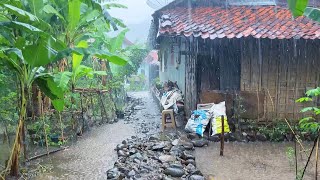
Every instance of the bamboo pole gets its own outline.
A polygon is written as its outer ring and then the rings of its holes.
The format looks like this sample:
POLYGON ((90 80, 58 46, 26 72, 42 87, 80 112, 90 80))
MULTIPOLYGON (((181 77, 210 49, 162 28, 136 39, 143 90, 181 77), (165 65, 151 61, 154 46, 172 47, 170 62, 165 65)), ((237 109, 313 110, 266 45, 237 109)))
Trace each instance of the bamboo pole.
POLYGON ((296 178, 298 175, 298 167, 297 154, 297 146, 296 139, 294 139, 294 144, 295 148, 294 149, 295 153, 294 151, 295 155, 295 166, 296 178))
POLYGON ((61 131, 62 142, 64 142, 64 130, 62 120, 61 113, 59 110, 58 112, 60 125, 61 131))
POLYGON ((302 148, 308 158, 308 155, 306 154, 306 150, 299 139, 299 137, 298 139, 296 134, 297 133, 295 133, 287 119, 285 119, 286 122, 293 134, 295 138, 299 144, 301 148, 302 148))
POLYGON ((318 135, 316 146, 316 156, 315 154, 316 158, 315 159, 316 163, 315 168, 315 180, 318 180, 318 171, 317 173, 318 165, 318 155, 319 141, 319 137, 318 135))
POLYGON ((222 123, 221 121, 222 126, 222 130, 221 134, 220 143, 221 147, 220 145, 220 156, 223 156, 224 146, 224 116, 221 116, 221 119, 222 123))
POLYGON ((313 153, 315 147, 319 137, 319 134, 314 142, 314 144, 310 153, 308 157, 307 163, 306 164, 302 173, 301 179, 303 179, 306 169, 310 161, 312 153, 313 153))

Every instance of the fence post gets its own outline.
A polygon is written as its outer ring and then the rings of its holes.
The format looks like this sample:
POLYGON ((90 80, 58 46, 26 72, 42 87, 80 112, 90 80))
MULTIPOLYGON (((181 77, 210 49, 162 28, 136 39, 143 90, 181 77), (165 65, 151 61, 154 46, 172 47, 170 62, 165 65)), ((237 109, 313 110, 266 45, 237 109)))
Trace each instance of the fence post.
POLYGON ((224 146, 224 117, 222 114, 221 119, 222 129, 220 141, 221 144, 220 149, 220 156, 223 156, 224 146))

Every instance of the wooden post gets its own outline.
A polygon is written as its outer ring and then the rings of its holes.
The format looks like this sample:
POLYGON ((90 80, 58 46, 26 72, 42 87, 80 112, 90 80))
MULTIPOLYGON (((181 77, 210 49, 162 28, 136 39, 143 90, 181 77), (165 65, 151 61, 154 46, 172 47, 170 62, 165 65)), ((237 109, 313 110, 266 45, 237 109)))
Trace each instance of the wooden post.
POLYGON ((224 116, 221 116, 222 131, 221 134, 220 143, 221 141, 220 152, 220 156, 223 156, 224 146, 224 116))
POLYGON ((315 157, 316 155, 315 159, 316 163, 315 168, 315 180, 318 180, 318 156, 319 142, 319 136, 318 136, 316 144, 316 153, 315 157))

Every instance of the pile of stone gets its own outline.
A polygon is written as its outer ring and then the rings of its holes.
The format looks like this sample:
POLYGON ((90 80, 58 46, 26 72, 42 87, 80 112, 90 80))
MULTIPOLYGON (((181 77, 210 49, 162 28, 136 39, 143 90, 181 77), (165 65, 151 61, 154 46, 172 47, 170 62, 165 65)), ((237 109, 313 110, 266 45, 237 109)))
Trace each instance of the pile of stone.
POLYGON ((118 158, 114 165, 114 167, 106 172, 108 179, 160 179, 173 179, 198 180, 203 180, 204 178, 201 172, 196 167, 195 157, 193 155, 194 147, 202 147, 208 145, 208 141, 204 139, 199 138, 191 140, 186 137, 188 136, 182 136, 174 140, 160 140, 159 137, 152 136, 148 138, 139 138, 134 136, 126 140, 125 140, 114 149, 117 151, 118 158))

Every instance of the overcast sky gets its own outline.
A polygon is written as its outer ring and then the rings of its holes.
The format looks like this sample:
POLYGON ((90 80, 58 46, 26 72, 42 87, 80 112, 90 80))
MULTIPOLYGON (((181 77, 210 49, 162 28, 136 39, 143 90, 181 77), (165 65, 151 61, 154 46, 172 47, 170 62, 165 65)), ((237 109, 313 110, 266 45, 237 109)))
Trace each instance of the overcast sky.
POLYGON ((151 16, 154 11, 154 10, 149 7, 146 3, 146 0, 119 0, 116 2, 127 6, 129 8, 127 9, 122 9, 114 8, 110 10, 110 14, 115 17, 123 20, 125 24, 138 24, 146 21, 150 21, 151 20, 151 16))

